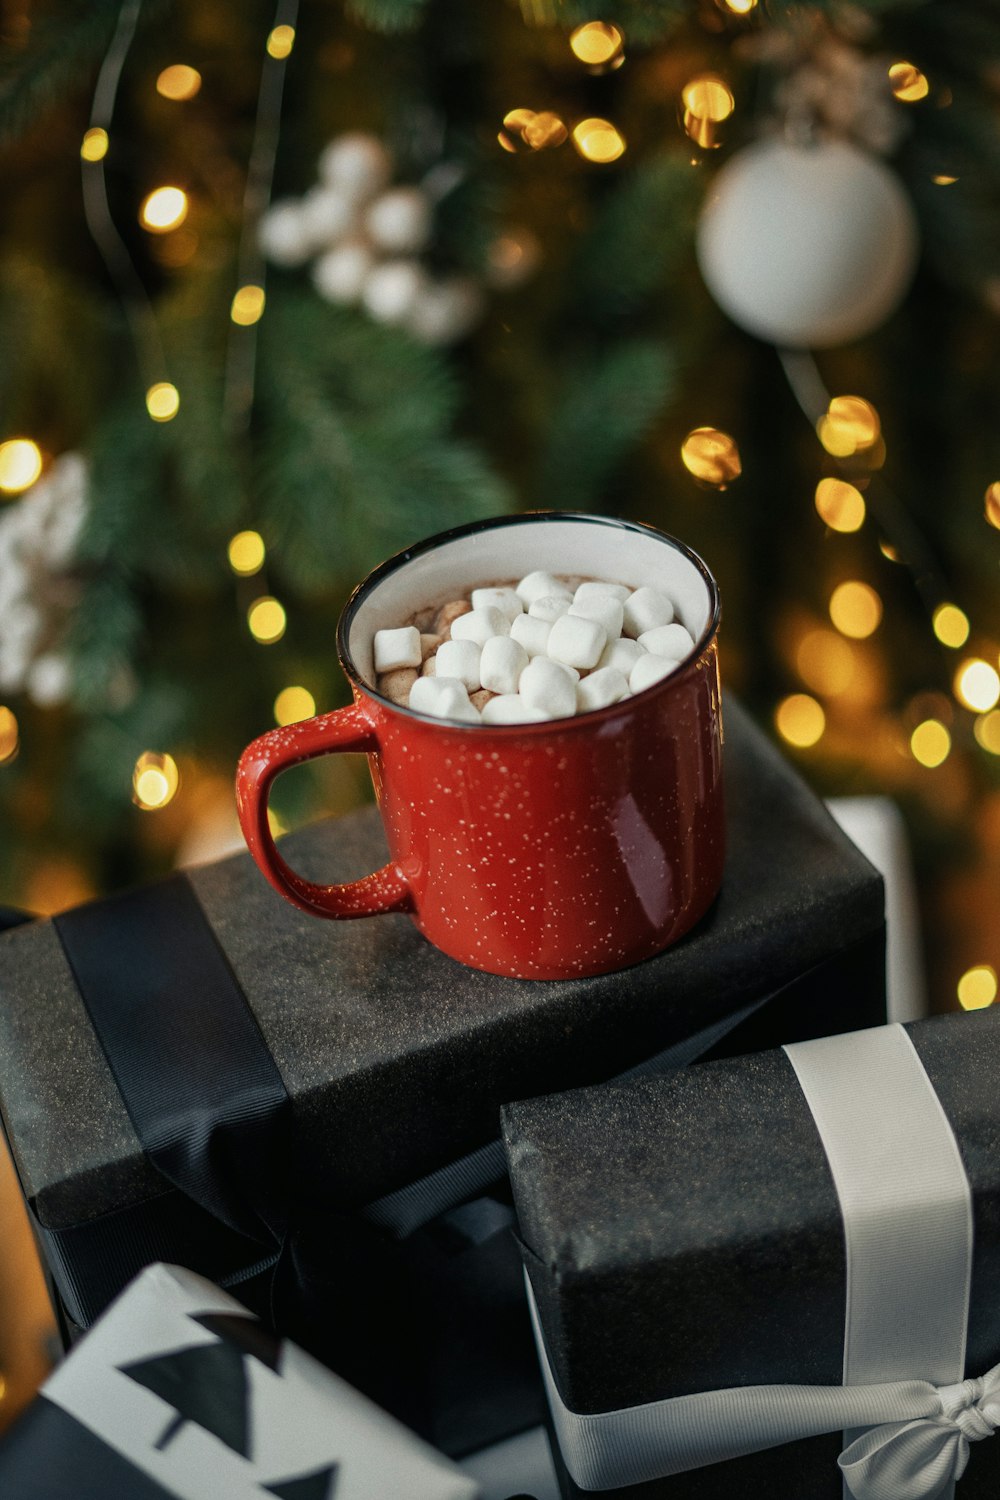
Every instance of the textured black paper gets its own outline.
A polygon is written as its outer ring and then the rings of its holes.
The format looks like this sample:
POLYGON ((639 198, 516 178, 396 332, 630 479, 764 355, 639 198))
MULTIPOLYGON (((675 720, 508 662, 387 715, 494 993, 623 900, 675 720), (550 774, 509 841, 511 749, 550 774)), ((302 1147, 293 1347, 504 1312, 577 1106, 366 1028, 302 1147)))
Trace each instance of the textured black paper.
MULTIPOLYGON (((787 993, 778 1034, 757 1027, 739 1045, 763 1045, 876 1022, 884 1018, 882 881, 796 775, 730 698, 726 705, 727 864, 722 896, 695 932, 663 955, 617 974, 562 982, 519 981, 477 973, 444 956, 423 939, 404 915, 335 923, 303 915, 272 891, 246 854, 191 871, 192 885, 248 998, 292 1100, 298 1145, 295 1168, 306 1190, 340 1206, 365 1203, 473 1149, 496 1135, 499 1106, 507 1100, 601 1080, 825 965, 827 999, 835 995, 838 964, 849 974, 834 1014, 816 1001, 816 989, 787 993)), ((0 1105, 24 1189, 42 1227, 57 1229, 155 1199, 164 1185, 142 1153, 50 922, 37 922, 0 935, 0 1105)), ((356 879, 386 859, 381 827, 373 810, 317 825, 283 840, 284 855, 310 879, 356 879)))
MULTIPOLYGON (((814 1122, 787 1057, 776 1051, 693 1067, 661 1078, 584 1090, 513 1104, 503 1111, 505 1136, 526 1259, 558 1387, 568 1407, 581 1412, 607 1410, 699 1391, 748 1384, 841 1382, 845 1297, 843 1225, 832 1178, 814 1122)), ((1000 1011, 918 1022, 907 1029, 954 1127, 974 1194, 976 1219, 967 1375, 980 1375, 1000 1358, 1000 1011)), ((613 1493, 659 1500, 709 1500, 771 1493, 792 1500, 840 1500, 841 1484, 835 1463, 841 1445, 834 1435, 613 1493)), ((958 1500, 977 1500, 997 1492, 1000 1456, 985 1442, 977 1445, 958 1500)), ((580 1494, 564 1474, 567 1496, 580 1494)))

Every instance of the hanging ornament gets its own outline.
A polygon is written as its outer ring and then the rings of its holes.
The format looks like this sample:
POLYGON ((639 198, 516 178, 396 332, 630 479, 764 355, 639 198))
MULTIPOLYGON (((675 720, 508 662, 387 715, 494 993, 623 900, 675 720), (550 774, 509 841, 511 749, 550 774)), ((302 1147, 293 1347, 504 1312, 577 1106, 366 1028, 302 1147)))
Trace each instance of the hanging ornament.
POLYGON ((723 310, 743 329, 779 346, 824 348, 846 343, 872 332, 890 316, 909 287, 917 259, 918 233, 911 203, 895 174, 879 160, 844 141, 828 140, 801 147, 778 139, 759 142, 737 153, 716 176, 701 214, 697 237, 698 261, 708 288, 723 310))

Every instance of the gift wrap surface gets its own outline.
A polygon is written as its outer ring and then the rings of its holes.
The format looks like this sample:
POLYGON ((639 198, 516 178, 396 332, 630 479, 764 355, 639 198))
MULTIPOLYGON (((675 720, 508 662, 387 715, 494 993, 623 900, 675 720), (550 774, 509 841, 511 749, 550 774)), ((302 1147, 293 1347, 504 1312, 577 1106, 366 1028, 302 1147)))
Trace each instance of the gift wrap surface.
MULTIPOLYGON (((557 1390, 571 1412, 607 1412, 694 1393, 757 1385, 839 1385, 844 1377, 846 1279, 844 1224, 827 1154, 787 1053, 772 1050, 736 1060, 713 1062, 657 1078, 576 1091, 511 1105, 504 1112, 505 1134, 526 1264, 557 1390)), ((979 1377, 1000 1360, 1000 1012, 916 1022, 906 1030, 954 1132, 975 1205, 966 1376, 979 1377)), ((787 1500, 842 1500, 838 1432, 604 1493, 654 1500, 739 1500, 768 1494, 787 1500)), ((1000 1441, 975 1442, 957 1500, 984 1500, 1000 1492, 1000 1441)), ((564 1471, 565 1495, 583 1494, 564 1471)))

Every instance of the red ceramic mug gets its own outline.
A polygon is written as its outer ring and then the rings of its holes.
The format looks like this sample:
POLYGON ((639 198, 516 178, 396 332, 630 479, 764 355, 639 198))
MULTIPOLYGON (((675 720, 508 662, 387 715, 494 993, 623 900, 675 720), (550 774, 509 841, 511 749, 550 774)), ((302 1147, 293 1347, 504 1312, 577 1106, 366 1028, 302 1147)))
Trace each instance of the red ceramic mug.
POLYGON ((354 692, 354 705, 263 734, 241 756, 236 785, 241 824, 252 855, 274 888, 305 912, 338 919, 404 911, 439 950, 475 968, 520 978, 561 979, 616 970, 656 954, 686 933, 710 905, 721 883, 724 850, 720 695, 716 644, 720 610, 717 586, 703 562, 687 546, 648 526, 593 515, 545 512, 499 518, 450 531, 409 548, 376 568, 350 597, 338 626, 338 652, 354 692), (388 700, 375 687, 372 637, 426 607, 467 595, 472 588, 517 579, 536 569, 664 590, 697 644, 675 672, 623 702, 566 719, 505 726, 464 725, 426 716, 388 700), (316 756, 343 751, 366 752, 392 858, 381 870, 351 884, 323 886, 295 874, 277 850, 267 820, 268 789, 279 771, 316 756))

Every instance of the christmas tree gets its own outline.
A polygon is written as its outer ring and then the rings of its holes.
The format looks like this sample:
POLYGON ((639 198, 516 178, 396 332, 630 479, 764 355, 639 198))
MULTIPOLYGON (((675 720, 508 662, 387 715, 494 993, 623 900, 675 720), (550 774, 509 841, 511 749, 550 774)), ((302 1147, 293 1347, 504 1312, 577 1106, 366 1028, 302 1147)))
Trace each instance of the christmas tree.
MULTIPOLYGON (((938 1004, 989 1004, 1000 964, 1000 734, 997 590, 1000 439, 995 413, 1000 277, 1000 12, 983 0, 868 0, 850 5, 748 0, 620 0, 597 11, 578 0, 351 0, 347 5, 78 0, 10 11, 0 109, 8 208, 0 244, 0 332, 5 350, 0 445, 0 771, 3 901, 49 911, 211 850, 232 827, 231 770, 241 746, 264 729, 347 701, 333 641, 337 614, 351 587, 386 554, 455 523, 526 506, 605 511, 652 522, 695 546, 718 574, 724 599, 723 672, 823 791, 886 791, 903 805, 916 836, 938 1004), (785 227, 834 214, 820 253, 805 253, 785 227)), ((339 758, 283 780, 275 804, 284 825, 364 798, 365 766, 339 758)))

